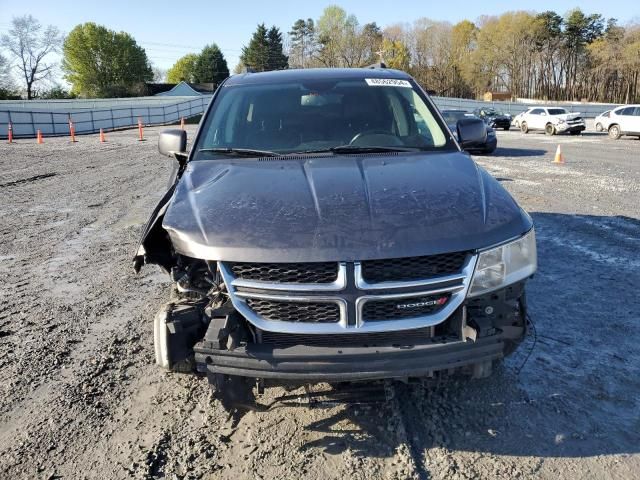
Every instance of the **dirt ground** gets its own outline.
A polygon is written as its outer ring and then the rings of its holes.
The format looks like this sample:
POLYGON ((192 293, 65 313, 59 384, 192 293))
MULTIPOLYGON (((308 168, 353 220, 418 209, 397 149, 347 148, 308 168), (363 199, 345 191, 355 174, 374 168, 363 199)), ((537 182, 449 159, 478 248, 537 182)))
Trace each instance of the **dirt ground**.
MULTIPOLYGON (((147 142, 137 142, 135 130, 108 134, 104 145, 94 136, 81 137, 76 145, 63 138, 46 138, 44 146, 27 139, 0 148, 0 479, 160 478, 283 479, 293 478, 418 479, 530 478, 629 479, 640 477, 640 225, 640 142, 636 139, 609 140, 603 136, 559 137, 501 131, 496 155, 477 158, 533 216, 538 234, 539 272, 529 285, 530 312, 537 331, 487 379, 469 382, 458 380, 432 385, 395 385, 392 398, 371 404, 337 405, 282 401, 268 411, 230 419, 212 397, 205 379, 161 372, 153 363, 152 316, 170 292, 167 278, 152 266, 135 275, 130 262, 143 223, 166 186, 171 161, 156 154, 157 129, 147 129, 147 142), (559 143, 568 163, 554 166, 551 161, 559 143)), ((261 401, 268 403, 286 392, 272 388, 261 401)), ((374 390, 362 393, 361 399, 375 400, 381 393, 374 390)))

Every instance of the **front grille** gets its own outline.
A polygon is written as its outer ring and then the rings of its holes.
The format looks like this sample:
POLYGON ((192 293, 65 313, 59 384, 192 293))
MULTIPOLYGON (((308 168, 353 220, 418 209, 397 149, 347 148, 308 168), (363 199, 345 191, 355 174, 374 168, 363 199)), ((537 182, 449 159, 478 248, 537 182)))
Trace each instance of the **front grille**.
POLYGON ((391 332, 328 335, 322 334, 291 334, 261 331, 261 343, 280 348, 285 348, 298 345, 324 347, 364 347, 389 346, 405 346, 443 340, 445 338, 455 339, 455 335, 432 337, 433 331, 431 327, 391 332))
POLYGON ((362 317, 366 321, 379 321, 396 320, 408 318, 413 318, 422 316, 432 314, 442 309, 449 299, 450 295, 434 295, 401 299, 370 300, 364 304, 362 317))
POLYGON ((449 275, 459 273, 462 269, 468 252, 455 252, 451 253, 427 256, 398 258, 394 259, 372 260, 362 261, 362 275, 365 281, 369 283, 376 283, 389 281, 398 282, 425 279, 436 276, 445 275, 449 275))
POLYGON ((338 271, 338 262, 318 262, 316 263, 232 263, 228 265, 235 277, 245 280, 249 280, 279 283, 304 283, 315 284, 332 283, 337 279, 338 271))
POLYGON ((261 317, 267 320, 306 323, 336 323, 340 321, 340 310, 338 305, 334 303, 314 302, 293 302, 269 300, 256 298, 248 298, 246 301, 248 306, 257 314, 261 317))

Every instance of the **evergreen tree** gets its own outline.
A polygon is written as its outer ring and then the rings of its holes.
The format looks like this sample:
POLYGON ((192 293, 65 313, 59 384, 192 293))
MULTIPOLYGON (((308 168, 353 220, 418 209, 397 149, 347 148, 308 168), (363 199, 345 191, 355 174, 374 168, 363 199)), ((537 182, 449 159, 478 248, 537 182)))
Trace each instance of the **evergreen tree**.
POLYGON ((283 52, 283 43, 281 31, 276 27, 272 25, 267 34, 267 40, 269 56, 268 61, 268 70, 280 70, 288 68, 288 57, 283 52))
POLYGON ((281 31, 273 25, 268 31, 264 24, 259 24, 256 30, 253 34, 248 46, 243 47, 239 62, 246 67, 256 71, 260 71, 279 70, 288 68, 288 58, 283 52, 283 43, 281 31))
POLYGON ((267 30, 264 24, 259 24, 256 30, 253 34, 248 46, 243 46, 240 60, 246 67, 260 72, 270 70, 269 58, 270 54, 269 42, 267 36, 267 30))
POLYGON ((193 70, 193 81, 197 83, 213 83, 218 84, 229 76, 229 71, 226 60, 216 43, 205 46, 196 61, 193 70))

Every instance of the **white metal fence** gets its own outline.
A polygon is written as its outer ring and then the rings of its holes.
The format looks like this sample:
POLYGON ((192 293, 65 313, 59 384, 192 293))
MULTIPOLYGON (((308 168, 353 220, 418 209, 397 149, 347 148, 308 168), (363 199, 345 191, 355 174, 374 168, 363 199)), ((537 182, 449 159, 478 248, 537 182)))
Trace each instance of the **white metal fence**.
POLYGON ((492 101, 488 102, 484 101, 476 100, 442 97, 431 97, 440 110, 453 109, 460 109, 470 111, 480 108, 494 107, 496 109, 508 114, 516 115, 526 110, 530 107, 548 105, 564 108, 570 112, 579 112, 586 118, 594 118, 604 112, 620 105, 618 104, 573 103, 569 102, 549 102, 548 104, 540 103, 527 103, 503 101, 492 101))
POLYGON ((27 137, 35 137, 38 129, 44 136, 61 135, 69 135, 69 121, 73 122, 76 134, 97 133, 102 127, 105 131, 136 126, 140 118, 144 125, 158 125, 175 123, 183 117, 188 118, 203 113, 211 99, 210 95, 194 97, 166 97, 162 100, 155 101, 147 97, 137 99, 93 100, 55 101, 44 107, 41 102, 0 102, 0 137, 7 138, 9 124, 11 124, 14 138, 27 137))
MULTIPOLYGON (((174 123, 183 117, 187 118, 203 113, 211 99, 211 94, 197 97, 146 97, 121 99, 21 101, 0 101, 0 138, 7 138, 9 122, 13 126, 13 137, 35 137, 38 129, 45 135, 69 135, 69 120, 73 122, 76 134, 95 133, 101 129, 109 130, 136 126, 140 117, 145 125, 158 125, 174 123)), ((513 115, 517 114, 536 104, 496 101, 492 102, 444 97, 432 97, 439 109, 463 109, 469 111, 483 107, 492 107, 513 115)), ((571 112, 581 112, 585 118, 592 118, 616 106, 605 104, 553 103, 554 106, 562 107, 571 112)))

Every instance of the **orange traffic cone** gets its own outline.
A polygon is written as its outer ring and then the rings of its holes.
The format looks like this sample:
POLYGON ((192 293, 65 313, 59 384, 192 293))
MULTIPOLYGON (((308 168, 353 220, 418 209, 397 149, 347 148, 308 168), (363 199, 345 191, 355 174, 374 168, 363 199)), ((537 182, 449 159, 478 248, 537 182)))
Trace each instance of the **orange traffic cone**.
POLYGON ((560 144, 558 145, 553 163, 559 164, 563 164, 565 163, 565 159, 562 153, 560 144))
POLYGON ((138 119, 138 126, 139 136, 138 141, 144 141, 143 130, 142 120, 140 116, 138 119))
POLYGON ((74 143, 76 142, 75 135, 75 128, 72 121, 70 119, 69 122, 69 127, 71 142, 74 143))
POLYGON ((38 144, 42 144, 44 143, 42 134, 40 129, 38 129, 37 132, 37 142, 38 144))
POLYGON ((8 143, 12 143, 13 141, 13 133, 12 124, 10 123, 8 123, 8 143))
POLYGON ((106 142, 105 134, 104 133, 103 128, 100 128, 100 136, 99 134, 100 142, 102 143, 106 142))

